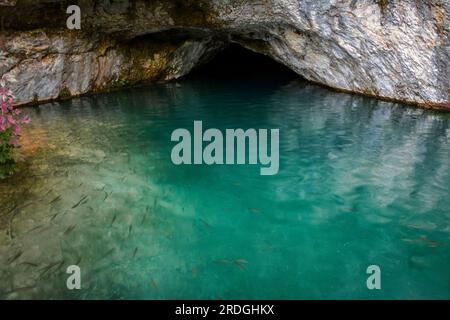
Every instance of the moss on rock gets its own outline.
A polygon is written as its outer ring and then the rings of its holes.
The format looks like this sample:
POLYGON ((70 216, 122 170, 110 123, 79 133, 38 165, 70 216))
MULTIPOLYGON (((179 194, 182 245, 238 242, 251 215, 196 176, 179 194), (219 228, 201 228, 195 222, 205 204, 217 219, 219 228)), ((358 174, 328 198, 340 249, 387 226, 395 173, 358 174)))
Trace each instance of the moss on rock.
POLYGON ((68 98, 72 96, 70 89, 66 87, 64 87, 60 92, 58 96, 58 98, 68 98))

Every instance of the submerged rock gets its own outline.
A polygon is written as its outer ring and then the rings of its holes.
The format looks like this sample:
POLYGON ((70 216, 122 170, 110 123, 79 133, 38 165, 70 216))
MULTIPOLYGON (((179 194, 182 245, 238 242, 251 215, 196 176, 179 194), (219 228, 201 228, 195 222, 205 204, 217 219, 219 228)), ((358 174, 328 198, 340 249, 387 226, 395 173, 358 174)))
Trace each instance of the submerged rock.
POLYGON ((253 51, 267 55, 290 68, 306 79, 338 89, 429 106, 446 107, 450 98, 450 50, 449 29, 450 2, 437 0, 382 0, 342 1, 274 0, 265 2, 253 1, 204 1, 177 0, 167 1, 121 0, 112 2, 92 1, 81 4, 82 31, 70 31, 66 29, 66 8, 70 3, 62 1, 18 1, 1 8, 0 13, 4 29, 0 37, 0 46, 13 61, 4 71, 15 75, 18 81, 13 89, 20 104, 66 97, 96 91, 131 85, 138 82, 176 79, 187 74, 195 67, 207 61, 229 43, 237 43, 253 51))

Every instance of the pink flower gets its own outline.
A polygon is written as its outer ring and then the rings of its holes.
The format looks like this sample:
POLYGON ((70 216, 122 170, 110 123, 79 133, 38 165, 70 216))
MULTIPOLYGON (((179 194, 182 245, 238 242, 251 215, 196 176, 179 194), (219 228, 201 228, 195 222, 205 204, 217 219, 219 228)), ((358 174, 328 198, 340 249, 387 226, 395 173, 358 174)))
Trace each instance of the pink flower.
POLYGON ((0 106, 0 107, 2 114, 7 114, 9 112, 9 108, 8 104, 4 103, 3 102, 0 106))
POLYGON ((28 116, 26 116, 22 118, 21 121, 22 124, 27 124, 31 122, 31 118, 28 116))
POLYGON ((12 94, 11 90, 6 87, 6 83, 7 81, 11 82, 12 78, 5 76, 0 78, 0 132, 4 132, 10 128, 12 129, 11 133, 8 137, 4 137, 0 138, 0 144, 6 143, 18 147, 19 145, 18 138, 21 132, 21 124, 25 124, 30 123, 31 119, 27 116, 20 119, 19 116, 21 113, 20 109, 15 108, 14 103, 14 97, 12 94))
POLYGON ((9 144, 16 146, 17 146, 19 145, 18 140, 14 137, 10 139, 9 144))
POLYGON ((18 125, 16 125, 13 130, 13 135, 17 136, 20 135, 21 129, 22 128, 18 125))
POLYGON ((16 124, 16 122, 13 116, 11 115, 7 115, 7 120, 9 124, 14 125, 16 124))

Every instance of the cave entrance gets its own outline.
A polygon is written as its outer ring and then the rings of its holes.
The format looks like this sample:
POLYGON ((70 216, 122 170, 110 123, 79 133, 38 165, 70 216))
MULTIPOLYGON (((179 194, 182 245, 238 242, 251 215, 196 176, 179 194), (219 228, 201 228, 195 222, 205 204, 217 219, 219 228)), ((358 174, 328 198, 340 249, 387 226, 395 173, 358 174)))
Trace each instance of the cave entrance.
POLYGON ((258 80, 290 80, 299 79, 300 76, 287 67, 277 62, 268 56, 254 52, 237 44, 231 44, 217 54, 208 62, 194 69, 186 78, 193 79, 210 79, 216 81, 250 80, 254 81, 258 80))

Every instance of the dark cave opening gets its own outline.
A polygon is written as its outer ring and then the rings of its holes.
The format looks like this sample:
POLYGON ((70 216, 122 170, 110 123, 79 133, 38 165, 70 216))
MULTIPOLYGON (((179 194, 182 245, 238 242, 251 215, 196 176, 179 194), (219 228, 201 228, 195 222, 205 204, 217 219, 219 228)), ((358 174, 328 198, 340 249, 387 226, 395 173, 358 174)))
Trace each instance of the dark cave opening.
POLYGON ((208 79, 216 81, 225 80, 223 81, 244 80, 291 80, 298 79, 301 77, 286 66, 279 63, 266 55, 257 53, 236 44, 231 44, 217 54, 209 61, 195 68, 186 78, 191 79, 208 79))

